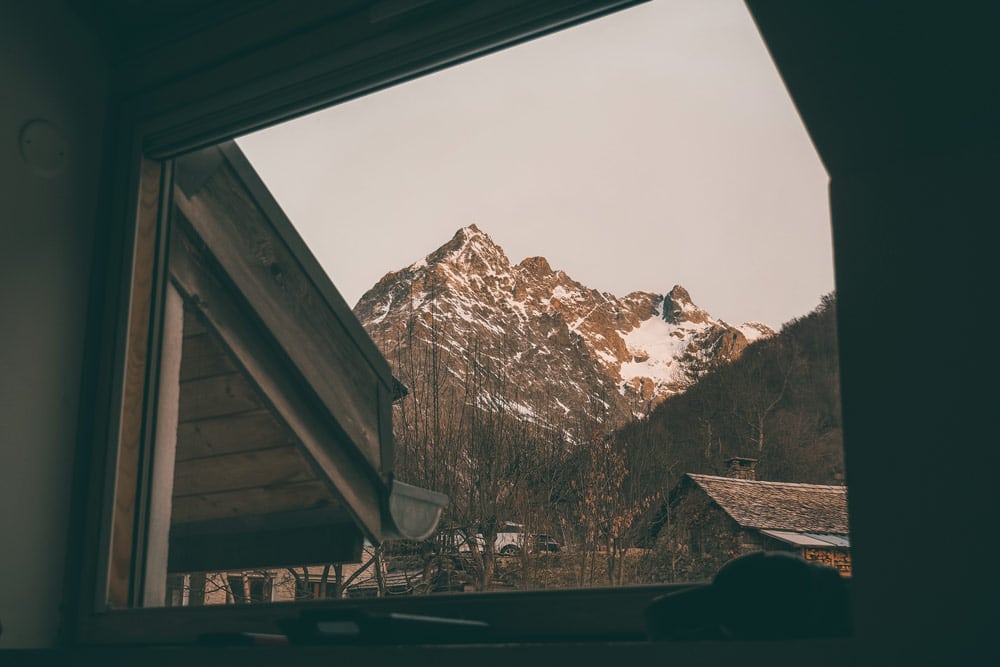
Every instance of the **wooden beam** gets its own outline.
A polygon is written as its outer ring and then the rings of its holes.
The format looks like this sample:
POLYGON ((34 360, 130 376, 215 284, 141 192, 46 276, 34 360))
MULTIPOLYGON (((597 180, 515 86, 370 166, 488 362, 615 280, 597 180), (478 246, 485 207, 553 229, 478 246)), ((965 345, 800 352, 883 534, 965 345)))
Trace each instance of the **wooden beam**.
POLYGON ((339 505, 339 501, 323 481, 315 480, 267 487, 252 487, 216 493, 174 497, 173 502, 172 520, 175 525, 215 519, 262 515, 277 512, 333 507, 339 505))
POLYGON ((346 523, 235 532, 218 529, 209 532, 190 534, 175 534, 171 539, 169 570, 176 573, 258 568, 288 567, 324 563, 360 562, 363 536, 352 521, 346 523))
POLYGON ((161 163, 142 159, 133 256, 122 399, 111 523, 111 542, 108 569, 107 604, 114 608, 130 607, 131 598, 136 515, 139 482, 149 351, 149 339, 160 206, 160 194, 163 171, 161 163))
MULTIPOLYGON (((388 362, 374 341, 354 314, 350 305, 346 302, 308 246, 271 194, 262 179, 235 142, 226 142, 217 146, 217 152, 227 164, 267 221, 275 233, 293 254, 299 263, 300 268, 341 324, 360 355, 384 385, 395 387, 396 382, 388 362)), ((185 193, 194 192, 187 188, 182 188, 185 193)))
POLYGON ((173 286, 167 284, 164 305, 159 376, 159 390, 157 396, 156 423, 152 455, 151 483, 146 531, 142 606, 166 606, 167 561, 176 451, 181 359, 183 344, 184 308, 182 298, 173 286))
MULTIPOLYGON (((378 400, 378 385, 382 380, 353 341, 341 319, 354 316, 349 312, 336 314, 319 293, 296 256, 274 229, 229 163, 224 162, 197 192, 186 194, 179 188, 174 189, 176 205, 253 310, 288 356, 288 360, 305 379, 352 442, 378 471, 382 471, 378 400)), ((390 374, 384 382, 392 382, 390 374)))
MULTIPOLYGON (((264 14, 235 28, 226 22, 206 31, 185 31, 191 41, 177 40, 169 49, 149 58, 149 43, 140 41, 145 57, 129 61, 126 88, 136 94, 135 103, 144 117, 155 116, 160 124, 146 137, 151 156, 177 155, 311 112, 539 35, 642 1, 636 0, 440 0, 427 7, 425 3, 389 1, 350 17, 324 16, 302 28, 282 34, 289 18, 267 6, 264 14), (415 11, 402 16, 408 5, 415 11), (197 62, 187 68, 179 63, 197 62), (214 56, 192 56, 205 52, 214 56), (274 13, 281 18, 265 18, 274 13)), ((320 16, 318 10, 305 8, 301 15, 320 16)), ((341 2, 322 4, 342 9, 341 2)))
POLYGON ((171 529, 171 536, 185 536, 215 533, 216 534, 249 532, 269 530, 277 528, 294 528, 347 523, 352 520, 350 513, 341 505, 328 505, 322 507, 257 514, 197 521, 174 525, 171 529))
MULTIPOLYGON (((210 269, 211 259, 202 256, 196 246, 186 235, 186 219, 178 212, 171 248, 171 278, 188 300, 198 303, 201 314, 247 375, 267 398, 270 406, 295 435, 331 490, 342 498, 369 537, 376 542, 381 541, 383 497, 386 491, 374 467, 360 455, 351 438, 340 429, 338 422, 329 412, 327 403, 318 399, 308 382, 301 377, 260 328, 260 324, 246 312, 239 299, 210 269)), ((352 396, 351 403, 365 398, 352 396)))

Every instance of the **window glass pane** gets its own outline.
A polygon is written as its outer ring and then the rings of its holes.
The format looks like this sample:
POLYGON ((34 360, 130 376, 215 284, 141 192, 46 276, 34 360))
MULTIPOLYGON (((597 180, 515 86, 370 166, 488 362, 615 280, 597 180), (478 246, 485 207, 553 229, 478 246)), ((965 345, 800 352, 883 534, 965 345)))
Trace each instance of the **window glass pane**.
MULTIPOLYGON (((670 2, 659 0, 238 139, 238 145, 407 390, 391 402, 392 470, 397 478, 449 496, 439 528, 427 540, 373 539, 320 461, 324 447, 310 441, 309 410, 294 402, 322 391, 286 343, 311 337, 282 337, 225 269, 215 288, 234 299, 234 321, 201 294, 178 284, 185 315, 170 548, 226 518, 243 533, 291 530, 307 544, 309 527, 354 522, 350 558, 303 559, 283 554, 272 563, 198 559, 170 567, 163 604, 190 605, 676 582, 708 579, 731 558, 755 550, 782 550, 850 572, 826 175, 745 8, 739 2, 670 2), (269 370, 287 360, 303 384, 292 391, 269 370), (251 495, 261 507, 227 504, 212 494, 251 495), (262 371, 253 362, 259 349, 274 353, 262 371), (189 507, 215 514, 184 522, 189 507), (299 520, 322 507, 323 521, 299 520), (209 422, 225 418, 216 436, 209 422)), ((182 233, 238 180, 225 168, 188 165, 190 202, 178 208, 182 233)), ((279 256, 262 264, 287 291, 291 311, 309 313, 310 287, 298 285, 279 256)), ((217 276, 214 255, 181 239, 194 264, 217 276)), ((212 549, 208 539, 186 548, 212 549)))

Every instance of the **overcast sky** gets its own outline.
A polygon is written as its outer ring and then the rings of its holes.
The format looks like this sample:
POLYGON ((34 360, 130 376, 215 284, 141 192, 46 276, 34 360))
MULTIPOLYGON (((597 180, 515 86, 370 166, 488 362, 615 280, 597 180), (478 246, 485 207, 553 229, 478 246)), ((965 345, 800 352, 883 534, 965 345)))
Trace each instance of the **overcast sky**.
POLYGON ((621 296, 636 289, 664 293, 677 283, 686 286, 696 304, 732 324, 754 319, 775 327, 812 309, 833 284, 826 174, 743 3, 738 0, 655 0, 649 3, 244 137, 238 143, 351 306, 385 273, 407 266, 447 241, 459 227, 475 223, 505 249, 512 262, 537 254, 585 285, 621 296))

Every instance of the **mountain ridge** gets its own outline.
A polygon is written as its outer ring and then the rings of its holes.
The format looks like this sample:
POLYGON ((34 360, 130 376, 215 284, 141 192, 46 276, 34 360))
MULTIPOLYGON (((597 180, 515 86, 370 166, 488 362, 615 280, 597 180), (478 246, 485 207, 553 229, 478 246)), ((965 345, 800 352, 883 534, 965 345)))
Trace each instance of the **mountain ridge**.
POLYGON ((523 418, 553 425, 573 414, 611 426, 645 413, 670 396, 678 394, 712 366, 736 359, 751 341, 775 334, 768 326, 755 322, 732 326, 695 305, 687 289, 677 284, 664 294, 639 290, 620 297, 587 287, 551 265, 544 256, 529 256, 515 265, 489 235, 474 224, 458 229, 449 241, 407 267, 385 274, 358 302, 353 311, 384 352, 405 384, 427 369, 413 367, 413 354, 425 355, 427 346, 436 346, 434 363, 444 364, 449 382, 468 382, 472 350, 495 373, 503 374, 519 397, 491 395, 488 404, 512 406, 523 418), (411 359, 410 368, 404 368, 403 359, 411 359))

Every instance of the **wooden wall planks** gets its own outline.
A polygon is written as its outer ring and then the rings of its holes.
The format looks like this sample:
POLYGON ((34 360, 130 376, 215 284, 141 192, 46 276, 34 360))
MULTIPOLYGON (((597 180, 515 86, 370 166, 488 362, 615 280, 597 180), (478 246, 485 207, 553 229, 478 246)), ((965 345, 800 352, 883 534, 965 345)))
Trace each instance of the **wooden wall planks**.
POLYGON ((186 381, 181 383, 179 422, 184 422, 245 412, 262 408, 264 404, 256 391, 240 372, 226 374, 186 381))
POLYGON ((272 487, 287 483, 314 480, 316 476, 310 465, 299 452, 296 445, 276 448, 235 453, 177 463, 174 490, 175 497, 241 489, 252 487, 272 487))
POLYGON ((323 481, 314 480, 269 487, 258 487, 208 494, 174 497, 172 520, 176 524, 189 523, 223 518, 266 515, 281 512, 330 506, 337 502, 323 481))
POLYGON ((186 304, 184 312, 184 320, 183 329, 185 337, 194 336, 206 333, 208 330, 195 310, 186 304))
POLYGON ((254 411, 197 420, 179 424, 177 462, 237 452, 250 451, 295 443, 295 437, 267 411, 263 409, 254 411))
POLYGON ((316 471, 299 450, 297 439, 268 409, 266 402, 191 304, 185 306, 185 325, 192 325, 183 340, 179 410, 178 442, 173 484, 174 524, 245 514, 247 510, 268 513, 302 505, 307 507, 337 502, 327 489, 317 494, 315 485, 302 487, 300 483, 317 481, 316 471))
POLYGON ((190 380, 233 372, 237 370, 236 366, 219 348, 218 344, 208 332, 197 335, 184 337, 184 352, 181 369, 181 381, 190 380))
MULTIPOLYGON (((301 347, 294 344, 285 345, 271 338, 275 333, 271 327, 256 317, 240 291, 233 286, 234 277, 226 273, 188 227, 188 221, 181 208, 177 216, 171 251, 171 279, 193 304, 197 304, 200 317, 245 376, 280 425, 295 436, 294 440, 326 485, 331 498, 341 498, 372 539, 381 539, 381 483, 373 466, 362 457, 352 441, 340 429, 331 412, 339 409, 341 404, 319 400, 309 380, 301 376, 299 365, 290 363, 286 352, 302 353, 301 347)), ((228 442, 224 418, 211 420, 216 439, 226 450, 239 451, 241 447, 228 442)), ((311 371, 336 373, 321 360, 313 357, 311 371)), ((209 425, 202 414, 197 423, 200 428, 209 425)), ((358 397, 342 396, 343 400, 358 401, 358 397)))

